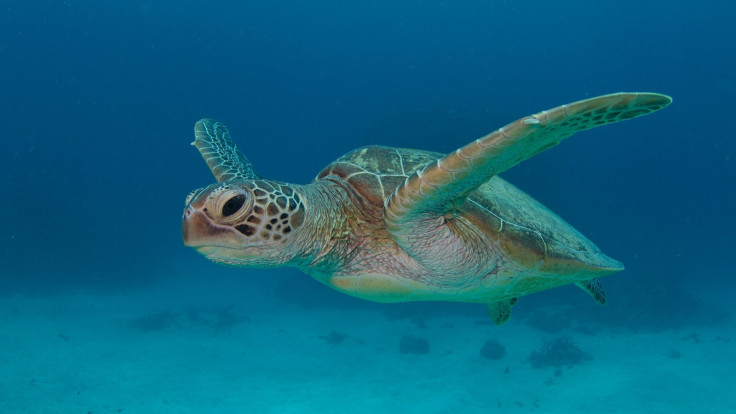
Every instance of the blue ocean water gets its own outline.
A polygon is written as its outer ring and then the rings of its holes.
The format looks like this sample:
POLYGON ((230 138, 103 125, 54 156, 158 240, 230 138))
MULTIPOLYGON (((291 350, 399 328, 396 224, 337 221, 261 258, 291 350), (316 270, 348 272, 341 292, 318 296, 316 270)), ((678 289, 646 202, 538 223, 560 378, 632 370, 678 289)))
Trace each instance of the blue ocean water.
MULTIPOLYGON (((736 92, 736 57, 729 48, 736 38, 733 3, 711 0, 698 2, 656 1, 543 2, 538 0, 318 2, 280 0, 268 2, 120 1, 8 1, 0 3, 0 115, 4 135, 0 161, 0 292, 1 338, 18 346, 49 332, 48 350, 75 340, 47 300, 74 309, 129 297, 141 302, 116 308, 126 316, 97 315, 96 324, 115 320, 123 332, 147 315, 183 318, 186 306, 210 306, 206 320, 235 315, 250 339, 267 334, 243 320, 274 311, 286 332, 303 329, 288 324, 334 314, 331 327, 320 326, 309 338, 336 338, 357 328, 355 318, 340 319, 341 312, 367 312, 368 326, 406 321, 407 331, 422 337, 421 323, 438 330, 456 323, 452 335, 477 352, 486 340, 459 328, 463 321, 512 348, 523 339, 531 349, 554 335, 567 335, 594 348, 615 341, 606 335, 646 332, 652 342, 672 343, 656 355, 666 354, 672 371, 688 370, 686 346, 710 341, 726 348, 735 335, 731 294, 736 289, 732 260, 736 242, 736 141, 730 97, 736 92), (181 244, 181 214, 186 194, 215 180, 191 143, 194 123, 205 116, 223 121, 261 176, 306 184, 329 162, 353 148, 376 144, 449 152, 522 116, 581 99, 618 91, 653 91, 673 96, 673 105, 651 116, 588 131, 505 172, 502 176, 541 201, 627 267, 626 271, 603 280, 610 302, 602 309, 574 287, 561 288, 521 298, 510 323, 517 328, 485 326, 483 306, 429 303, 378 305, 338 295, 293 269, 234 269, 214 265, 181 244), (583 325, 598 335, 578 339, 583 325), (13 331, 17 325, 29 327, 25 335, 13 331)), ((98 407, 103 398, 75 401, 45 398, 30 381, 41 376, 21 366, 0 378, 0 411, 7 412, 142 412, 156 405, 98 407)), ((342 412, 364 412, 396 403, 397 412, 471 412, 499 404, 521 412, 538 408, 521 397, 486 400, 471 392, 456 407, 438 402, 406 408, 402 390, 370 381, 376 398, 342 412)), ((325 406, 339 411, 346 402, 301 404, 275 397, 267 405, 243 388, 239 400, 220 399, 216 390, 201 391, 214 402, 168 396, 180 412, 197 412, 200 403, 213 412, 325 412, 325 406)), ((402 333, 377 329, 364 332, 355 354, 394 366, 402 333)), ((296 383, 288 378, 292 360, 278 358, 248 375, 280 376, 289 396, 316 371, 328 385, 330 369, 304 372, 296 383)), ((198 393, 221 368, 201 374, 166 392, 198 393)), ((414 362, 424 368, 447 362, 447 351, 435 348, 414 362)), ((673 382, 656 389, 664 403, 644 407, 651 412, 668 409, 667 398, 681 383, 673 382)), ((462 373, 448 370, 433 378, 438 384, 462 384, 462 373)), ((448 345, 457 364, 483 365, 448 345)), ((565 405, 540 397, 538 410, 549 412, 565 405)), ((150 346, 174 346, 180 340, 161 334, 150 346)), ((725 396, 711 412, 736 412, 725 396)), ((106 361, 112 371, 130 362, 119 355, 106 361)), ((78 327, 88 343, 95 337, 93 325, 78 327)), ((523 360, 503 362, 507 370, 530 366, 523 360)), ((192 325, 172 321, 174 337, 192 325)), ((630 370, 645 377, 648 361, 630 370)), ((571 411, 585 409, 587 399, 581 396, 571 411)), ((300 356, 315 361, 325 356, 306 351, 300 356)), ((159 401, 156 393, 137 398, 128 399, 159 401)), ((510 396, 516 380, 504 377, 510 396)), ((279 396, 279 389, 264 387, 261 392, 279 396)), ((73 326, 85 317, 72 312, 73 326)), ((733 350, 723 363, 734 366, 733 350)), ((702 373, 718 380, 718 371, 702 373)), ((23 359, 9 352, 8 361, 23 359)), ((352 382, 362 384, 358 370, 352 382)))

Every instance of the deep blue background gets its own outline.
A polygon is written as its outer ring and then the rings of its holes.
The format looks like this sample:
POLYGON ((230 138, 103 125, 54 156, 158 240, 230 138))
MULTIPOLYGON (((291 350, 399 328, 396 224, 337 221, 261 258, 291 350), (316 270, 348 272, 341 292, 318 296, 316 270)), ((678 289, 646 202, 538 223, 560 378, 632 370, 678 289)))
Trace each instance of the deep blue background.
POLYGON ((188 191, 214 181, 199 154, 191 147, 193 122, 205 116, 227 123, 236 141, 264 177, 302 183, 309 182, 324 165, 350 149, 367 144, 382 144, 447 152, 526 114, 588 97, 618 91, 654 91, 672 95, 675 103, 661 113, 584 133, 504 174, 507 178, 567 219, 610 255, 626 263, 628 271, 603 282, 615 290, 680 283, 720 292, 734 288, 736 184, 733 94, 736 90, 736 29, 731 20, 736 13, 734 3, 626 0, 589 2, 563 1, 280 1, 258 2, 128 1, 73 0, 67 1, 4 1, 0 7, 0 117, 3 143, 0 153, 0 287, 4 293, 25 292, 48 294, 69 289, 124 290, 187 274, 207 279, 224 291, 241 279, 252 286, 280 277, 319 293, 322 288, 286 271, 230 269, 213 265, 181 245, 180 214, 188 191))

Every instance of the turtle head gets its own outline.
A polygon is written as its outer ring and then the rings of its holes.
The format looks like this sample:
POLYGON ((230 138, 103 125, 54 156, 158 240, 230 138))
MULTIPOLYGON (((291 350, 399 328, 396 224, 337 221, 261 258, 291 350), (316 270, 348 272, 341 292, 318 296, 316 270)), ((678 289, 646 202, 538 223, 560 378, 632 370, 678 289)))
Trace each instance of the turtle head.
POLYGON ((193 191, 188 195, 183 216, 182 232, 185 245, 195 248, 199 253, 216 262, 238 266, 257 267, 268 267, 282 265, 292 259, 297 249, 292 242, 304 220, 305 208, 299 196, 290 185, 273 181, 259 180, 230 180, 193 191))

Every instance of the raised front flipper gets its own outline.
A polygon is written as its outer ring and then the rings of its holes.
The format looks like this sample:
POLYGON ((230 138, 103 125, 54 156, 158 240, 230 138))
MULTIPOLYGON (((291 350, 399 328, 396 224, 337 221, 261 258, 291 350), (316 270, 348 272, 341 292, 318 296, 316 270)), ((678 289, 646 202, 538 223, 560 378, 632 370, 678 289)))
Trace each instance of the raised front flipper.
POLYGON ((192 144, 197 148, 205 160, 218 182, 222 182, 234 179, 256 179, 260 178, 254 171, 252 165, 248 160, 237 148, 232 141, 228 130, 226 126, 212 119, 202 119, 195 124, 195 140, 192 144))
POLYGON ((447 240, 446 235, 431 234, 432 240, 424 240, 429 228, 436 228, 442 216, 463 205, 465 198, 493 176, 557 144, 562 140, 579 131, 648 114, 665 107, 672 101, 668 96, 651 93, 618 93, 584 100, 522 118, 441 158, 412 174, 396 190, 385 206, 385 225, 400 246, 411 255, 421 260, 422 256, 437 255, 435 250, 426 248, 437 240, 447 240))

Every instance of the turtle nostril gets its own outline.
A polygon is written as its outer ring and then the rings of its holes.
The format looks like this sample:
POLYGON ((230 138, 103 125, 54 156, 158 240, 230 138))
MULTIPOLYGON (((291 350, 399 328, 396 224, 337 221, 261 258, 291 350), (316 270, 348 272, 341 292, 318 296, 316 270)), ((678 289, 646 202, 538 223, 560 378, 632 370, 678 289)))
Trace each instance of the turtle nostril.
POLYGON ((224 205, 222 209, 222 216, 227 217, 232 215, 236 213, 244 205, 245 201, 245 195, 241 194, 238 194, 227 201, 224 205))

